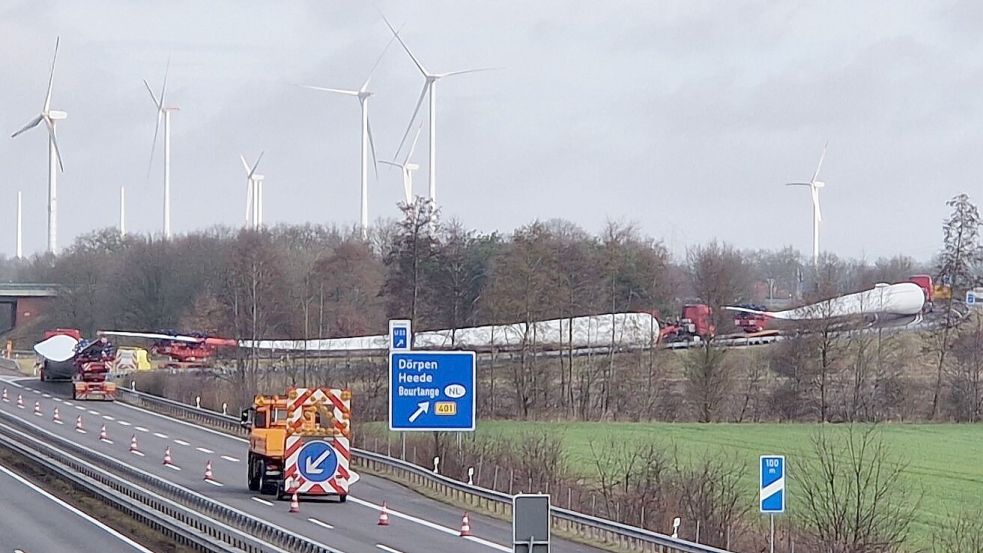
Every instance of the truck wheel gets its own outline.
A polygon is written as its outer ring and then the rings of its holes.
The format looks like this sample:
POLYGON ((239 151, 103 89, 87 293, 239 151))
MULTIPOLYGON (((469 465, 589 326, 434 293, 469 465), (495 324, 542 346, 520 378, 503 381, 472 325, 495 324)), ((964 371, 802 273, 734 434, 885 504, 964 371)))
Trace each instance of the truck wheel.
POLYGON ((339 502, 342 503, 346 503, 347 499, 347 494, 342 494, 344 495, 339 495, 339 502))
POLYGON ((259 469, 258 471, 257 463, 251 459, 248 465, 247 474, 248 489, 251 491, 260 491, 260 479, 258 475, 259 469))
POLYGON ((259 483, 259 490, 261 494, 268 495, 276 494, 278 489, 278 484, 277 480, 274 480, 267 477, 264 470, 260 470, 259 483))

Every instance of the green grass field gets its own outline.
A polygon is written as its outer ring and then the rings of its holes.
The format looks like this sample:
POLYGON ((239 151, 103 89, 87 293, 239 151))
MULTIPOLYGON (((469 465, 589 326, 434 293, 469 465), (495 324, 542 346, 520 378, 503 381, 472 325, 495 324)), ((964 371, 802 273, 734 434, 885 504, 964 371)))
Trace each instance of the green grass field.
MULTIPOLYGON (((812 455, 812 439, 822 427, 812 424, 564 423, 499 421, 480 421, 478 431, 480 435, 510 436, 528 432, 548 431, 562 438, 569 468, 588 477, 595 473, 589 444, 593 439, 599 446, 613 437, 624 443, 653 440, 669 449, 676 448, 681 456, 724 454, 739 460, 747 467, 745 482, 749 501, 757 508, 758 457, 762 454, 785 454, 792 471, 794 459, 812 455)), ((895 458, 907 462, 906 479, 913 492, 922 497, 914 530, 916 542, 927 544, 935 524, 948 514, 983 509, 983 424, 897 424, 880 426, 884 438, 895 458)), ((796 508, 793 473, 790 477, 788 504, 790 512, 796 508)), ((826 425, 825 431, 842 432, 844 425, 826 425)))

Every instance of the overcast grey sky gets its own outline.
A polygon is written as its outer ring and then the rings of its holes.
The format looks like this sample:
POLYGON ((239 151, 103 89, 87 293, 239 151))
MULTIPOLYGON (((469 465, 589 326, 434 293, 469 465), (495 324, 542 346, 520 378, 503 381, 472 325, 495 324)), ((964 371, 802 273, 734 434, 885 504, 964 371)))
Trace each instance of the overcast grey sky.
MULTIPOLYGON (((631 221, 678 252, 715 237, 746 248, 777 248, 790 243, 807 255, 811 247, 811 211, 807 189, 782 187, 788 180, 809 180, 825 140, 831 142, 823 171, 823 250, 870 258, 902 252, 925 260, 938 249, 947 198, 980 190, 983 110, 983 2, 703 2, 493 1, 380 2, 410 47, 434 72, 495 65, 504 70, 449 78, 438 85, 438 193, 444 213, 480 230, 509 230, 538 218, 564 217, 597 232, 607 219, 631 221)), ((8 138, 41 108, 55 37, 62 36, 52 107, 70 114, 58 130, 66 170, 59 180, 61 246, 87 230, 117 224, 119 185, 127 185, 129 229, 140 232, 161 231, 162 174, 159 159, 146 177, 156 112, 140 80, 159 86, 168 57, 172 60, 168 96, 182 110, 173 115, 172 196, 174 230, 179 233, 216 224, 240 225, 244 215, 245 185, 239 154, 253 158, 263 149, 267 223, 308 221, 352 225, 358 218, 359 112, 356 99, 299 89, 290 83, 357 88, 391 36, 371 2, 176 1, 146 2, 0 0, 0 212, 0 253, 14 253, 14 194, 24 190, 25 250, 40 251, 45 246, 46 134, 41 127, 12 140, 8 138)), ((380 159, 392 157, 420 91, 422 77, 397 44, 388 51, 373 80, 372 124, 380 159)), ((393 217, 402 194, 399 171, 380 165, 378 182, 370 179, 369 218, 393 217)), ((426 193, 426 130, 417 151, 416 192, 426 193)))

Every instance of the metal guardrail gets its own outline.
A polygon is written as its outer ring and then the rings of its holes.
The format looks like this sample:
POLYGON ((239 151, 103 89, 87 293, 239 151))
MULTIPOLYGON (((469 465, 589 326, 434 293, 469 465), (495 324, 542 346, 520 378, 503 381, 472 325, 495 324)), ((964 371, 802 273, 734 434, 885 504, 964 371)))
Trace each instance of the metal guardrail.
MULTIPOLYGON (((591 541, 615 546, 623 550, 665 553, 730 553, 725 550, 680 539, 643 529, 554 506, 551 510, 554 528, 591 541)), ((429 469, 405 461, 362 449, 352 448, 353 462, 373 472, 390 475, 395 479, 432 490, 450 499, 467 504, 511 518, 512 496, 506 493, 467 484, 433 472, 429 469)), ((236 417, 184 404, 176 401, 129 389, 121 389, 120 400, 147 407, 152 410, 204 425, 240 437, 247 435, 236 417)))
POLYGON ((205 551, 239 551, 247 553, 340 553, 334 549, 219 502, 57 435, 1 411, 0 416, 5 422, 0 425, 0 433, 16 440, 26 447, 64 465, 73 471, 112 489, 149 507, 158 512, 157 519, 162 522, 166 516, 191 528, 200 536, 213 542, 225 544, 224 549, 205 549, 205 551))

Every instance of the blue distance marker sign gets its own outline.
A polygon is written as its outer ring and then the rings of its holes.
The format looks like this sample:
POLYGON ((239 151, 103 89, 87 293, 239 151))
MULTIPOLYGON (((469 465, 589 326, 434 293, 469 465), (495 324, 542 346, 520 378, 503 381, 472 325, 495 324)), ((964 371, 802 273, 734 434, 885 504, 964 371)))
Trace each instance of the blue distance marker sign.
POLYGON ((338 466, 338 458, 336 453, 328 442, 321 440, 314 440, 304 444, 298 453, 297 462, 298 472, 308 481, 319 483, 327 481, 334 476, 338 466))
POLYGON ((395 431, 473 431, 475 427, 475 352, 465 352, 408 351, 390 353, 389 397, 389 428, 395 431))
POLYGON ((762 455, 760 461, 759 507, 761 513, 784 513, 786 497, 785 490, 785 457, 781 455, 762 455))

